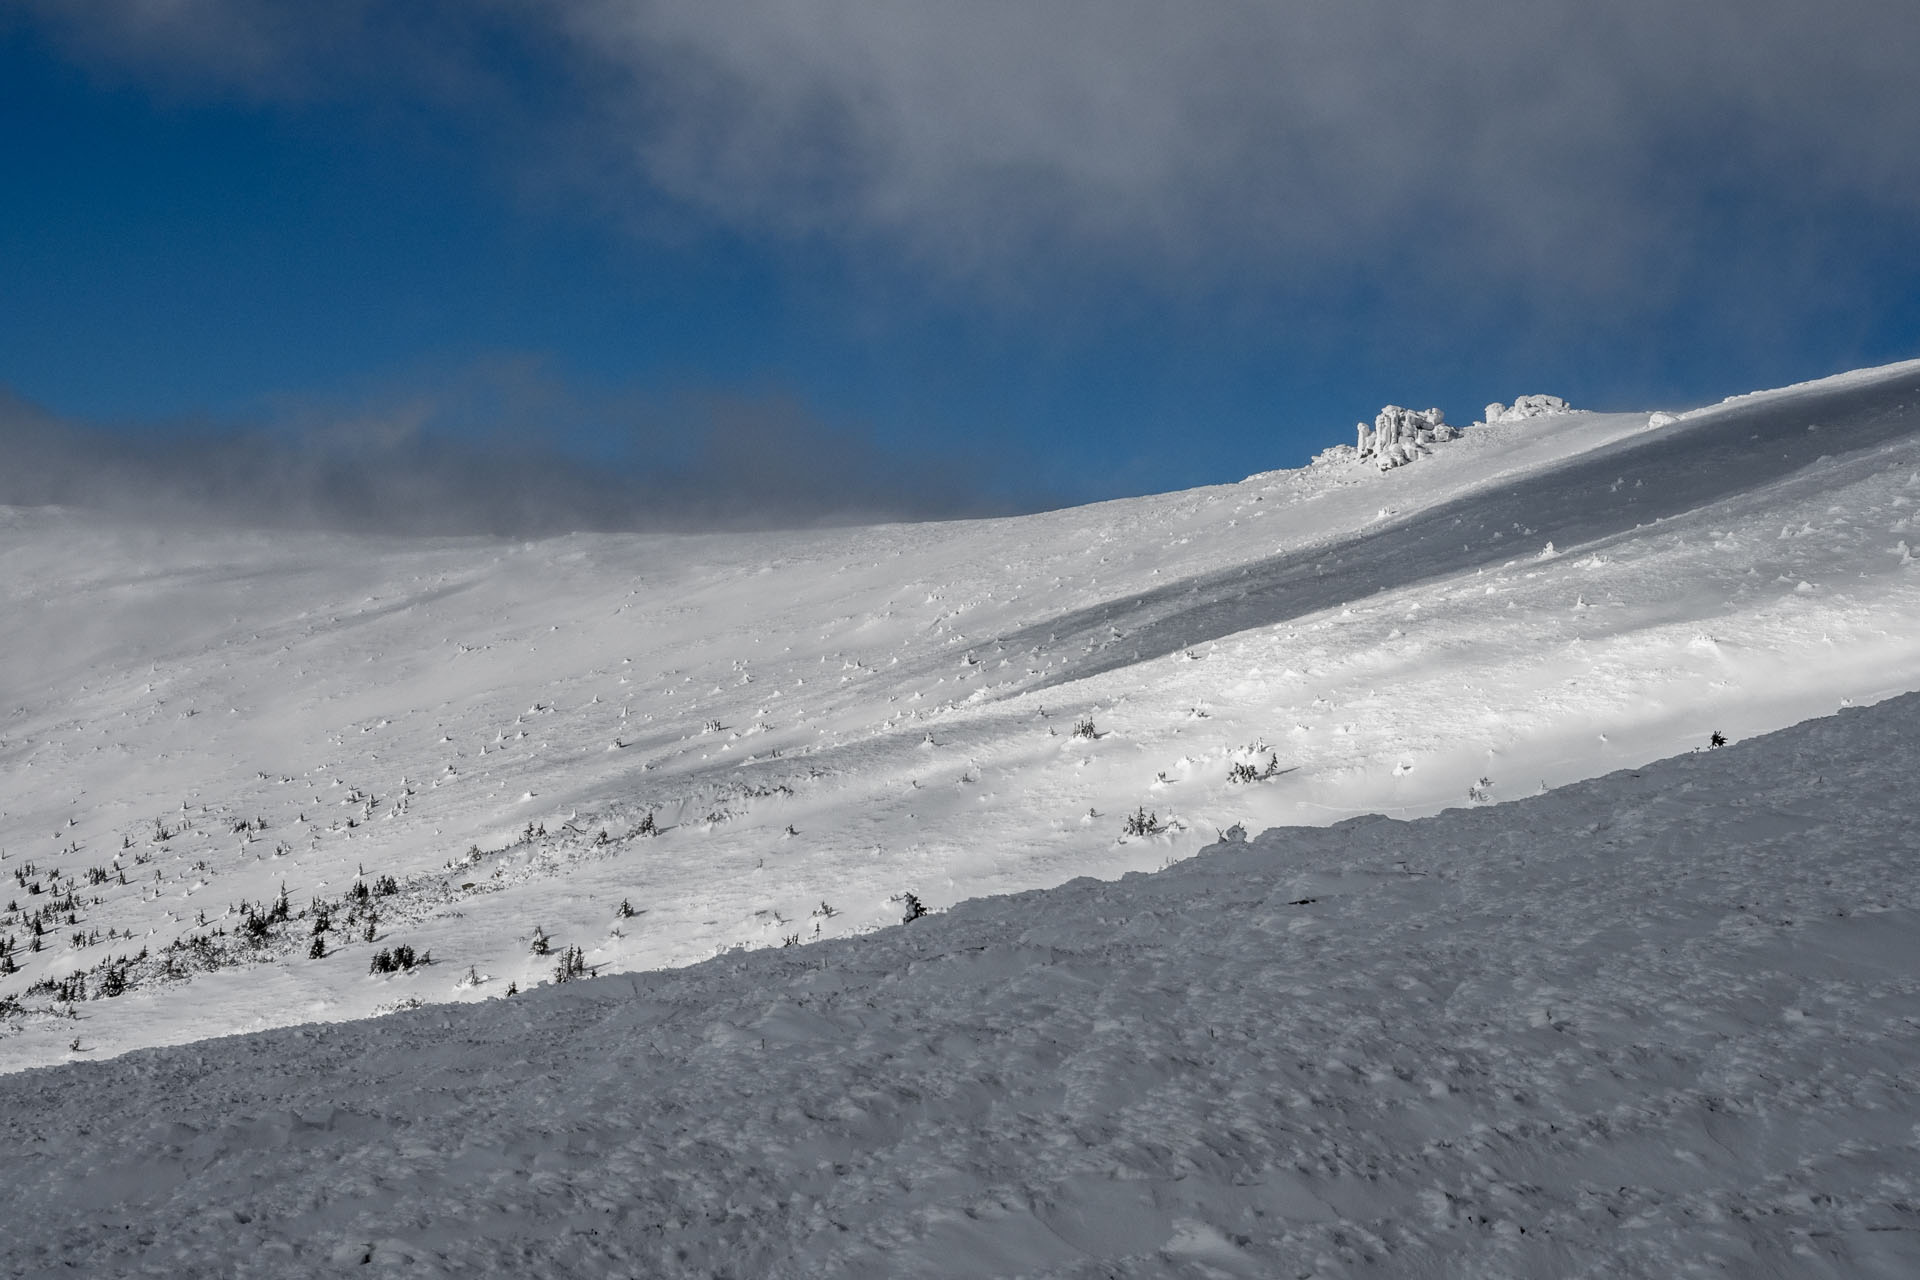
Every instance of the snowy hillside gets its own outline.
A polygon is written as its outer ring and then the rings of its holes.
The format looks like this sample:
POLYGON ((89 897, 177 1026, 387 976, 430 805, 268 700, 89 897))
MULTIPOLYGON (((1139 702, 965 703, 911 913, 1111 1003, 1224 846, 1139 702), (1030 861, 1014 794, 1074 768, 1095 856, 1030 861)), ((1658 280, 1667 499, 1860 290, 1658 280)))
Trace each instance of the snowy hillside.
POLYGON ((1745 397, 1677 418, 1556 413, 1475 428, 1388 472, 1349 458, 1229 485, 1006 520, 775 534, 418 541, 120 526, 94 512, 0 512, 0 940, 0 1070, 87 1058, 236 1031, 360 1017, 412 1003, 480 1001, 549 981, 564 965, 609 974, 680 965, 744 948, 812 945, 898 922, 908 893, 938 912, 968 898, 1156 869, 1189 858, 1224 832, 1502 801, 1703 745, 1715 730, 1737 739, 1920 686, 1920 581, 1908 549, 1920 490, 1920 363, 1745 397))
POLYGON ((1164 872, 983 900, 882 933, 340 1025, 289 1029, 0 1077, 0 1255, 16 1274, 298 1276, 358 1269, 406 1275, 890 1277, 1791 1276, 1908 1277, 1920 1271, 1920 879, 1914 875, 1920 697, 1910 697, 1516 802, 1402 823, 1373 818, 1214 846, 1164 872))

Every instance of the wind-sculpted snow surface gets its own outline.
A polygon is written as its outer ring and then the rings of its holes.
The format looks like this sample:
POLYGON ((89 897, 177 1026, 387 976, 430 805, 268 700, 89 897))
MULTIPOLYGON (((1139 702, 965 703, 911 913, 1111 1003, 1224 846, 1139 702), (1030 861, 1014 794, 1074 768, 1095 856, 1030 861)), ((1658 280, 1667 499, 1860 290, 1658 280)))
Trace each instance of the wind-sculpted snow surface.
POLYGON ((287 1029, 0 1077, 0 1257, 13 1275, 302 1276, 359 1267, 410 1275, 888 1277, 1057 1276, 1913 1276, 1920 1266, 1920 885, 1911 833, 1920 827, 1920 696, 1514 802, 1409 822, 1367 818, 1214 846, 1165 872, 972 902, 867 939, 771 951, 351 1024, 287 1029))
POLYGON ((1045 625, 1055 637, 1081 637, 1118 629, 1129 640, 1051 674, 1056 684, 1249 629, 1274 625, 1424 580, 1436 580, 1512 560, 1515 530, 1539 545, 1605 555, 1649 525, 1691 517, 1700 536, 1732 514, 1716 505, 1736 500, 1741 510, 1759 511, 1834 485, 1834 471, 1806 474, 1816 462, 1873 470, 1886 464, 1876 451, 1892 441, 1913 438, 1920 413, 1909 412, 1909 402, 1920 401, 1920 370, 1898 383, 1780 394, 1763 404, 1710 409, 1653 437, 1629 436, 1373 529, 1214 575, 1183 580, 1052 620, 1045 625))
POLYGON ((292 1023, 351 1020, 412 1004, 480 1002, 572 972, 638 973, 768 946, 801 951, 898 922, 908 895, 938 912, 966 899, 1154 870, 1192 856, 1226 830, 1327 824, 1368 812, 1406 818, 1526 795, 1703 745, 1714 730, 1743 738, 1920 687, 1920 361, 1737 398, 1650 429, 1647 414, 1558 413, 1469 429, 1411 466, 1381 472, 1350 457, 1222 485, 1002 520, 775 533, 575 536, 534 541, 369 538, 122 524, 103 513, 0 508, 0 1073, 292 1023))

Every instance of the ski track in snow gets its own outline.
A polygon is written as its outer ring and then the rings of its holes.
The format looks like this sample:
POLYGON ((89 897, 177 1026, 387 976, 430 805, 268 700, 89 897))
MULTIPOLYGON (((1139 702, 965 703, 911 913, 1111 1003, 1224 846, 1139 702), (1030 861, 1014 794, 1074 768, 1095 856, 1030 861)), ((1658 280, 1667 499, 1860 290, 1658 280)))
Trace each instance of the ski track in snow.
POLYGON ((1408 821, 1368 818, 1216 845, 1164 872, 975 901, 887 932, 358 1022, 286 1029, 0 1077, 0 1140, 8 1153, 0 1247, 17 1274, 306 1275, 370 1265, 408 1275, 905 1276, 1908 1276, 1920 1271, 1920 885, 1913 873, 1920 696, 1912 696, 1507 804, 1408 821))

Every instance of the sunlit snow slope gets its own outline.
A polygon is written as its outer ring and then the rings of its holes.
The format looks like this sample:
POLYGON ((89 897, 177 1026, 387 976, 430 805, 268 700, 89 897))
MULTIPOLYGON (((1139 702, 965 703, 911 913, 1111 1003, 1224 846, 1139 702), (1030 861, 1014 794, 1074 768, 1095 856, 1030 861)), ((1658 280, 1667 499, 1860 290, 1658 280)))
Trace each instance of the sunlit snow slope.
POLYGON ((275 1025, 357 1017, 402 1003, 484 999, 549 980, 567 954, 601 974, 681 964, 735 948, 805 944, 898 921, 905 892, 940 910, 962 899, 1166 866, 1224 831, 1498 801, 1906 690, 1920 687, 1920 576, 1907 549, 1920 493, 1920 363, 1738 398, 1654 428, 1646 415, 1574 414, 1481 428, 1392 473, 1338 461, 1228 485, 1013 519, 800 533, 421 541, 123 526, 94 513, 0 510, 0 930, 18 970, 0 980, 0 1069, 275 1025), (433 963, 371 976, 372 957, 404 945, 433 963), (1128 837, 1130 815, 1166 829, 1128 837))
POLYGON ((291 1028, 0 1076, 0 1269, 19 1275, 659 1277, 896 1280, 925 1277, 1136 1278, 1840 1277, 1906 1280, 1920 1269, 1920 882, 1914 875, 1920 695, 1508 803, 1403 822, 1367 818, 1214 846, 1164 872, 973 901, 901 929, 351 1023, 291 1028))

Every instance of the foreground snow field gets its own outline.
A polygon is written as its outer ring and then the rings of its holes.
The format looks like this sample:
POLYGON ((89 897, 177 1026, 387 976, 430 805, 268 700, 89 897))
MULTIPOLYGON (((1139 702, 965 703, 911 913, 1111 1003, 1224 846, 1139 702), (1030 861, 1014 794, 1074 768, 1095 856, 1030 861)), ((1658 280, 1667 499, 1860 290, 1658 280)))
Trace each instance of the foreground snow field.
POLYGON ((1164 872, 976 901, 886 932, 344 1024, 286 1029, 0 1077, 0 1254, 16 1274, 301 1275, 374 1268, 407 1275, 940 1276, 1908 1277, 1920 1273, 1920 790, 1920 697, 1911 696, 1519 801, 1404 822, 1371 817, 1211 846, 1164 872))
POLYGON ((0 976, 0 1070, 281 1025, 355 1018, 414 1003, 481 1001, 550 981, 563 958, 603 974, 649 970, 749 948, 814 944, 897 922, 907 892, 937 910, 969 898, 1158 868, 1191 856, 1233 825, 1323 824, 1370 811, 1405 817, 1524 795, 1701 745, 1714 730, 1739 738, 1920 686, 1920 534, 1920 363, 1738 398, 1682 416, 1560 414, 1478 428, 1389 473, 1341 460, 1228 485, 1005 520, 776 534, 580 536, 527 544, 120 526, 97 513, 0 510, 0 932, 19 971, 0 976), (372 961, 404 950, 433 963, 370 975, 372 961))

